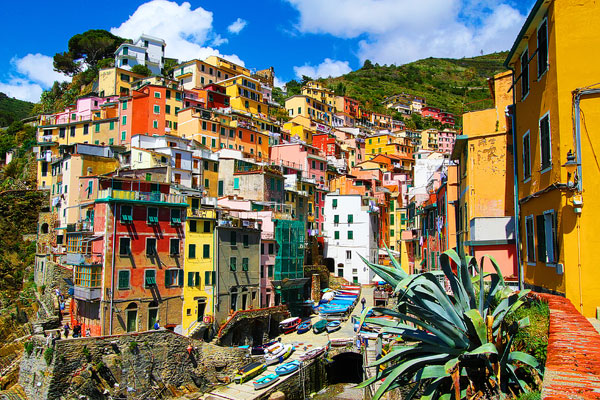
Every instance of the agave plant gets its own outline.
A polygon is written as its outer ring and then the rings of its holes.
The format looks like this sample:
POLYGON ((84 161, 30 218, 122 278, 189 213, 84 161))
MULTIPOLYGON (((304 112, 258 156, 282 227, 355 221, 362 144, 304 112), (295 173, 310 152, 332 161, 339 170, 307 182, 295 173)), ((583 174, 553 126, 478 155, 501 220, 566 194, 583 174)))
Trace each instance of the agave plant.
POLYGON ((369 366, 378 368, 375 375, 358 386, 365 387, 384 378, 373 398, 378 399, 389 390, 412 384, 407 400, 419 395, 421 399, 437 399, 514 396, 520 393, 529 391, 531 382, 538 383, 542 374, 541 367, 534 357, 526 353, 512 350, 513 336, 517 329, 529 325, 529 319, 525 318, 509 326, 504 319, 523 304, 528 290, 514 292, 506 285, 497 263, 493 257, 487 257, 497 272, 483 274, 483 264, 485 257, 481 259, 480 268, 473 257, 460 258, 454 250, 445 251, 440 257, 440 265, 451 290, 449 294, 434 273, 428 272, 411 275, 406 274, 388 249, 391 266, 373 264, 362 258, 373 271, 393 287, 398 298, 398 309, 376 308, 364 310, 360 324, 368 323, 380 326, 382 333, 396 335, 398 344, 393 346, 390 352, 369 366), (368 310, 395 318, 367 318, 368 310), (456 274, 452 271, 451 260, 456 264, 456 274))

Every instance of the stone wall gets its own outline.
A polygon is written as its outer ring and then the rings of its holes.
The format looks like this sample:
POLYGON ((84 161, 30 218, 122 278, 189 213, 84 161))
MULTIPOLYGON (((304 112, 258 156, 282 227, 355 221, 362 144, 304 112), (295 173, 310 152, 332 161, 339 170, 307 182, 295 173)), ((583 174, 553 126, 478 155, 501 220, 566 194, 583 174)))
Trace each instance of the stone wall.
POLYGON ((278 327, 279 322, 289 317, 289 312, 286 305, 251 310, 238 310, 220 329, 218 335, 218 343, 225 346, 238 345, 254 345, 261 344, 269 338, 276 336, 280 333, 278 327))
POLYGON ((187 338, 167 330, 161 330, 126 335, 59 340, 55 343, 52 361, 47 365, 43 355, 47 348, 45 338, 37 336, 31 339, 35 347, 31 355, 24 354, 21 364, 19 382, 30 399, 74 399, 80 396, 97 399, 120 396, 136 396, 164 394, 176 396, 189 392, 202 392, 221 381, 231 379, 239 367, 247 363, 245 349, 219 347, 187 338), (187 348, 191 345, 193 349, 189 355, 187 348))

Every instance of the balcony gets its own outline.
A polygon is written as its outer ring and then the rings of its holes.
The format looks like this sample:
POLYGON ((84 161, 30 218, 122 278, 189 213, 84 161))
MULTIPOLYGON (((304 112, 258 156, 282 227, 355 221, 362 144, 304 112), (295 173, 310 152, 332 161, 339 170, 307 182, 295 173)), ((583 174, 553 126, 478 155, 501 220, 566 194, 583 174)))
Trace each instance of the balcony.
POLYGON ((102 288, 100 287, 92 287, 94 288, 74 285, 74 298, 81 300, 85 300, 89 301, 100 300, 101 296, 102 288))
POLYGON ((135 201, 151 203, 165 203, 182 205, 187 206, 185 195, 175 194, 167 194, 159 192, 142 192, 122 190, 118 189, 108 188, 99 191, 97 201, 123 201, 127 202, 131 201, 135 201))
POLYGON ((84 253, 67 253, 64 259, 64 263, 70 265, 86 266, 93 265, 102 265, 102 253, 92 253, 88 254, 84 253))
POLYGON ((216 215, 215 210, 199 209, 194 209, 189 209, 188 212, 188 216, 195 217, 197 217, 207 219, 216 219, 216 215))

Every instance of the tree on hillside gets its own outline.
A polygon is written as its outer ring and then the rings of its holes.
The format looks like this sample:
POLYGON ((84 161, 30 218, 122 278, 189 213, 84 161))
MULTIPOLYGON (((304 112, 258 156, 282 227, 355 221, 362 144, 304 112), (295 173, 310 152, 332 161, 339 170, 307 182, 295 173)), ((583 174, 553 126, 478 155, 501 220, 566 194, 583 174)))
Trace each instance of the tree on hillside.
POLYGON ((366 59, 363 65, 362 69, 366 69, 365 70, 369 69, 373 69, 374 67, 372 63, 369 59, 366 59))
POLYGON ((76 74, 82 70, 81 60, 91 68, 96 68, 99 61, 108 58, 114 58, 114 53, 119 46, 125 39, 116 36, 105 30, 89 30, 83 33, 74 35, 68 42, 68 52, 55 53, 53 65, 56 71, 72 76, 76 74))
POLYGON ((300 85, 303 86, 307 85, 307 83, 313 80, 310 76, 302 75, 302 76, 301 80, 300 85))
POLYGON ((301 87, 302 85, 297 81, 293 79, 288 82, 285 85, 288 97, 291 96, 295 95, 299 95, 301 92, 301 87))
POLYGON ((163 76, 170 76, 175 66, 179 65, 179 61, 178 59, 170 58, 165 58, 164 65, 161 72, 163 76))
POLYGON ((146 66, 141 64, 136 64, 138 65, 134 65, 131 69, 131 72, 142 75, 147 77, 148 76, 152 75, 152 73, 150 69, 146 66))

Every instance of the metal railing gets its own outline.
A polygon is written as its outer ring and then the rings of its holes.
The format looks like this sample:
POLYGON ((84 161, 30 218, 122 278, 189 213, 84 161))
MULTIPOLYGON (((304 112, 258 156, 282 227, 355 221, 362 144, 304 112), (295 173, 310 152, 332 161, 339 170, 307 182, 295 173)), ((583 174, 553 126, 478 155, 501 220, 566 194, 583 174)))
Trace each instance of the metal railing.
POLYGON ((109 188, 98 191, 98 198, 101 199, 122 200, 137 201, 161 202, 166 203, 186 203, 186 196, 179 194, 167 194, 159 192, 143 192, 131 191, 109 188))

